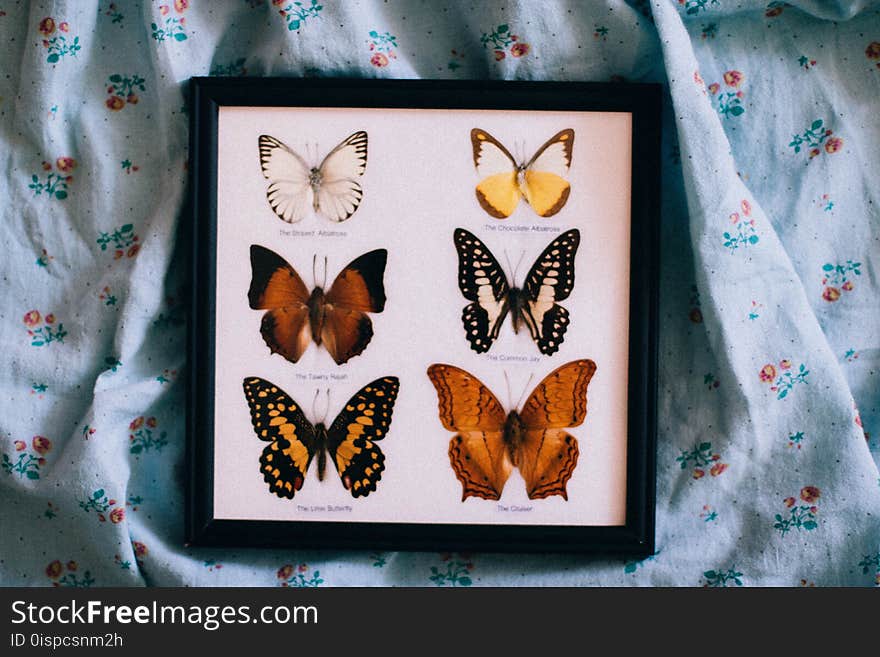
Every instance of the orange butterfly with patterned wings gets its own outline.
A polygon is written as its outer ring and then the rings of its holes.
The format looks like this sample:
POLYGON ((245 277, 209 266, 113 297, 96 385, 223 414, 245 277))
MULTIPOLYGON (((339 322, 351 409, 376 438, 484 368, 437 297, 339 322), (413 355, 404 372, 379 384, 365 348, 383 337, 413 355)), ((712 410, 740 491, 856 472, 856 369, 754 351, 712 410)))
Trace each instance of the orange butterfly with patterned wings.
POLYGON ((289 263, 276 253, 259 245, 252 245, 250 251, 252 270, 252 278, 248 294, 249 306, 256 310, 267 310, 262 319, 260 333, 272 353, 279 353, 290 362, 297 363, 312 340, 319 346, 324 345, 335 362, 339 365, 364 352, 373 335, 372 323, 367 313, 383 312, 386 299, 383 280, 388 251, 380 249, 361 255, 343 269, 326 292, 318 285, 310 292, 300 276, 289 263))
POLYGON ((463 488, 462 501, 471 496, 491 500, 499 500, 505 484, 515 466, 525 480, 527 496, 531 499, 540 499, 555 495, 568 499, 566 485, 576 467, 579 453, 577 440, 564 429, 582 425, 587 411, 587 387, 598 366, 591 360, 581 359, 561 366, 544 378, 527 399, 519 413, 514 409, 506 413, 495 395, 473 375, 452 365, 436 364, 430 366, 427 373, 438 394, 440 420, 446 430, 456 432, 449 445, 450 463, 463 488))

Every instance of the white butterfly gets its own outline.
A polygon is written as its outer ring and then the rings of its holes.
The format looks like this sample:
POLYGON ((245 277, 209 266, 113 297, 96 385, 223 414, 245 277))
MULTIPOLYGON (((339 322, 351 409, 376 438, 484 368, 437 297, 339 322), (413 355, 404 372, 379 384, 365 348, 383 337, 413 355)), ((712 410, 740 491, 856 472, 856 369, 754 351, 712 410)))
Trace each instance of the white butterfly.
POLYGON ((259 136, 260 163, 264 177, 271 182, 267 190, 267 199, 273 211, 285 222, 294 223, 301 221, 307 214, 310 208, 335 222, 342 222, 351 217, 360 205, 364 193, 357 180, 366 169, 368 137, 366 131, 357 131, 334 148, 317 167, 310 167, 302 157, 276 138, 266 135, 259 136))

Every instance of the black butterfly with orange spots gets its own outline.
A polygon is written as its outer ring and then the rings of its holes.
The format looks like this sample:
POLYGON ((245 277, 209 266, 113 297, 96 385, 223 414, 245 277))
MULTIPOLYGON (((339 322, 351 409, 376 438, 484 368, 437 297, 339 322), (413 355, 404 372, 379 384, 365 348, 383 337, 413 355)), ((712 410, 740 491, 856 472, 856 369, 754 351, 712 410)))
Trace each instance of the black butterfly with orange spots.
POLYGON ((328 453, 339 474, 343 485, 355 499, 375 491, 385 465, 385 457, 376 443, 386 436, 391 424, 393 408, 399 389, 398 377, 381 377, 361 388, 347 403, 328 429, 321 421, 312 426, 298 404, 283 390, 269 381, 258 377, 248 377, 242 382, 254 430, 260 440, 271 442, 260 456, 261 471, 271 491, 279 497, 292 499, 302 487, 312 459, 317 455, 319 481, 323 481, 328 453))

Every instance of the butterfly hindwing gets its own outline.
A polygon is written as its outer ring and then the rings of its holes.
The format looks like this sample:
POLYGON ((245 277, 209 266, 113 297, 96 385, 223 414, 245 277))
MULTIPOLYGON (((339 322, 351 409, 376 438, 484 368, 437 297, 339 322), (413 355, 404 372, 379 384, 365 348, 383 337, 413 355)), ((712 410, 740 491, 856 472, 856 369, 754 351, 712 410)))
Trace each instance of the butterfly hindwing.
POLYGON ((523 287, 527 299, 527 303, 523 317, 532 337, 543 354, 551 355, 557 351, 564 338, 569 322, 568 310, 556 304, 569 296, 574 286, 575 278, 575 259, 581 235, 577 229, 567 231, 551 242, 536 260, 526 276, 523 287))
POLYGON ((305 161, 278 139, 267 135, 261 135, 258 141, 262 174, 270 182, 267 192, 267 199, 272 209, 279 218, 289 223, 296 223, 304 218, 313 205, 313 194, 310 179, 311 171, 305 161))
POLYGON ((328 430, 328 450, 344 486, 356 498, 374 492, 384 467, 385 456, 376 443, 387 435, 391 423, 393 410, 399 388, 399 380, 395 377, 383 377, 366 385, 353 396, 343 408, 328 430))
POLYGON ((527 202, 539 216, 548 217, 556 214, 566 203, 570 194, 570 184, 566 179, 570 167, 574 140, 574 129, 565 129, 550 138, 536 153, 532 159, 525 167, 523 192, 527 202))
POLYGON ((454 231, 454 242, 459 258, 458 275, 459 287, 464 297, 473 302, 464 308, 462 315, 466 336, 473 350, 480 354, 487 351, 499 334, 501 325, 507 313, 509 286, 506 278, 497 260, 488 248, 469 231, 459 228, 454 231))
POLYGON ((243 389, 250 411, 252 426, 258 438, 269 443, 262 453, 260 459, 260 469, 271 492, 280 497, 291 499, 304 483, 305 474, 315 453, 315 430, 296 402, 274 384, 257 376, 243 379, 243 389))
POLYGON ((528 499, 540 499, 558 494, 568 501, 567 484, 578 462, 579 450, 577 440, 563 429, 548 429, 540 430, 534 429, 524 431, 524 440, 520 450, 520 471, 525 482, 528 499))

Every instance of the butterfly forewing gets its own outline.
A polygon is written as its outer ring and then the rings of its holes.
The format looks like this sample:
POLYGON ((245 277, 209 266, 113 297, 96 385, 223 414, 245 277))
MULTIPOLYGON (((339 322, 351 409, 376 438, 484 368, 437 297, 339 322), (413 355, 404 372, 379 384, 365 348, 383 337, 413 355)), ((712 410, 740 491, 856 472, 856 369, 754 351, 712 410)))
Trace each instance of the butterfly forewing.
POLYGON ((280 497, 291 499, 302 486, 310 463, 315 453, 315 430, 296 402, 275 384, 258 377, 248 377, 243 380, 243 389, 250 411, 252 425, 258 438, 269 443, 262 453, 260 459, 260 469, 271 492, 280 497))
POLYGON ((383 377, 368 384, 356 393, 343 408, 328 430, 328 449, 344 486, 355 497, 365 496, 374 491, 385 467, 385 456, 375 442, 384 438, 390 427, 393 409, 399 388, 399 380, 395 377, 383 377))
POLYGON ((524 179, 525 179, 524 192, 527 202, 539 216, 549 217, 560 211, 567 201, 570 194, 570 183, 566 180, 571 162, 574 134, 573 129, 565 129, 556 134, 541 147, 525 168, 524 179))
POLYGON ((488 214, 496 218, 505 218, 513 214, 520 197, 516 179, 517 163, 507 149, 486 131, 479 129, 472 129, 471 137, 474 164, 481 179, 475 191, 478 202, 488 214))
POLYGON ((259 138, 259 149, 262 174, 270 183, 267 192, 267 199, 272 209, 278 217, 289 223, 299 222, 304 218, 313 205, 313 196, 310 181, 310 169, 304 160, 276 138, 262 134, 259 138))
POLYGON ((594 360, 582 359, 564 364, 545 377, 535 388, 524 404, 520 416, 526 430, 560 429, 579 426, 584 421, 587 410, 587 388, 597 368, 594 360))
POLYGON ((498 261, 485 245, 469 231, 459 228, 454 231, 454 241, 459 260, 458 273, 459 287, 464 297, 473 302, 463 309, 462 318, 467 338, 473 350, 480 354, 487 351, 499 334, 501 325, 507 312, 507 299, 510 288, 498 261))

